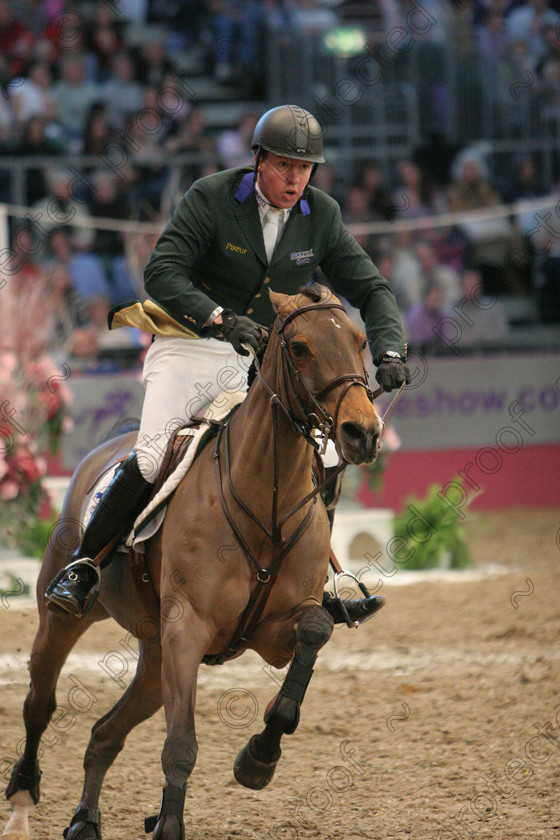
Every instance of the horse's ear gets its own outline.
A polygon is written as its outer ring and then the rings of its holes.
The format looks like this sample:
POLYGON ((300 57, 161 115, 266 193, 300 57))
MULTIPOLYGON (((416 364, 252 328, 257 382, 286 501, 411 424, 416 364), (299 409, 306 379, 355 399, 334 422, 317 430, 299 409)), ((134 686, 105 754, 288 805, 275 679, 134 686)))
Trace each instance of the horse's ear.
POLYGON ((274 310, 277 315, 279 315, 289 306, 290 296, 286 294, 275 292, 271 289, 269 289, 269 297, 274 310))

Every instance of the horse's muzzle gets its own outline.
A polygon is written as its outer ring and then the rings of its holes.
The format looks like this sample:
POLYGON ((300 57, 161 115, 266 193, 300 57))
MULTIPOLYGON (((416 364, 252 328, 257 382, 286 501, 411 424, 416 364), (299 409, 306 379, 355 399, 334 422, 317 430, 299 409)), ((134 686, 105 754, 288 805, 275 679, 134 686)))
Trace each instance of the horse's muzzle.
POLYGON ((382 428, 381 424, 376 424, 370 428, 358 423, 348 422, 343 422, 340 427, 339 436, 339 440, 343 453, 345 459, 353 464, 370 463, 376 458, 379 449, 381 432, 382 428))

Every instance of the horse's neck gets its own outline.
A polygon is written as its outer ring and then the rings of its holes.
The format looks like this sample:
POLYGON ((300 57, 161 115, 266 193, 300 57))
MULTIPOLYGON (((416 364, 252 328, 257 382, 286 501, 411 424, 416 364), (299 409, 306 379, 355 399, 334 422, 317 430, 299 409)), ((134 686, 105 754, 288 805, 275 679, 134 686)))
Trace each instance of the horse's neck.
MULTIPOLYGON (((297 433, 292 424, 280 408, 273 409, 277 412, 277 441, 275 445, 273 426, 273 411, 269 394, 260 382, 255 382, 244 402, 232 420, 230 432, 230 456, 232 481, 236 490, 245 501, 251 498, 251 507, 255 513, 269 520, 274 480, 274 470, 275 456, 279 459, 278 475, 279 483, 279 508, 284 512, 297 504, 313 489, 312 476, 313 449, 301 435, 297 433)), ((266 378, 269 385, 276 393, 281 393, 280 385, 269 373, 266 378)))

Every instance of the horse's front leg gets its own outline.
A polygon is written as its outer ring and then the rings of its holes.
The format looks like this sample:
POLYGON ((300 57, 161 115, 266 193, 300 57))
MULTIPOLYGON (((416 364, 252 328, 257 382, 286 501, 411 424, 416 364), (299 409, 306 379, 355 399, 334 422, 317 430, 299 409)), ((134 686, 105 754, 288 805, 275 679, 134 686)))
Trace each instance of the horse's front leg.
POLYGON ((260 734, 253 736, 237 757, 234 766, 234 775, 237 781, 247 787, 254 789, 262 789, 270 782, 281 754, 280 742, 283 734, 292 734, 299 724, 300 707, 313 671, 318 652, 329 640, 333 630, 333 619, 323 607, 316 605, 304 610, 297 623, 295 653, 281 688, 272 705, 265 713, 265 728, 260 734))
POLYGON ((194 768, 198 750, 196 738, 194 717, 198 669, 211 635, 208 628, 189 605, 184 611, 180 620, 172 623, 163 621, 162 634, 163 659, 162 678, 163 697, 167 726, 167 734, 162 753, 162 765, 166 782, 152 840, 184 840, 183 813, 187 782, 194 768))

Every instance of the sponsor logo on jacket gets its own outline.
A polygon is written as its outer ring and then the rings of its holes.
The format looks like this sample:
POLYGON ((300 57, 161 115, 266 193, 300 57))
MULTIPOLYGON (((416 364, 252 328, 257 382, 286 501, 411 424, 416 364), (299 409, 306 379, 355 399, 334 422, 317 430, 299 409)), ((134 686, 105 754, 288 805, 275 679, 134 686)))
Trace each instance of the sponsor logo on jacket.
POLYGON ((291 252, 290 259, 296 262, 296 265, 301 265, 309 263, 314 255, 313 249, 309 249, 309 250, 297 252, 291 252))
POLYGON ((243 255, 247 253, 247 249, 237 245, 235 245, 229 242, 227 242, 226 246, 226 250, 230 250, 243 255))

